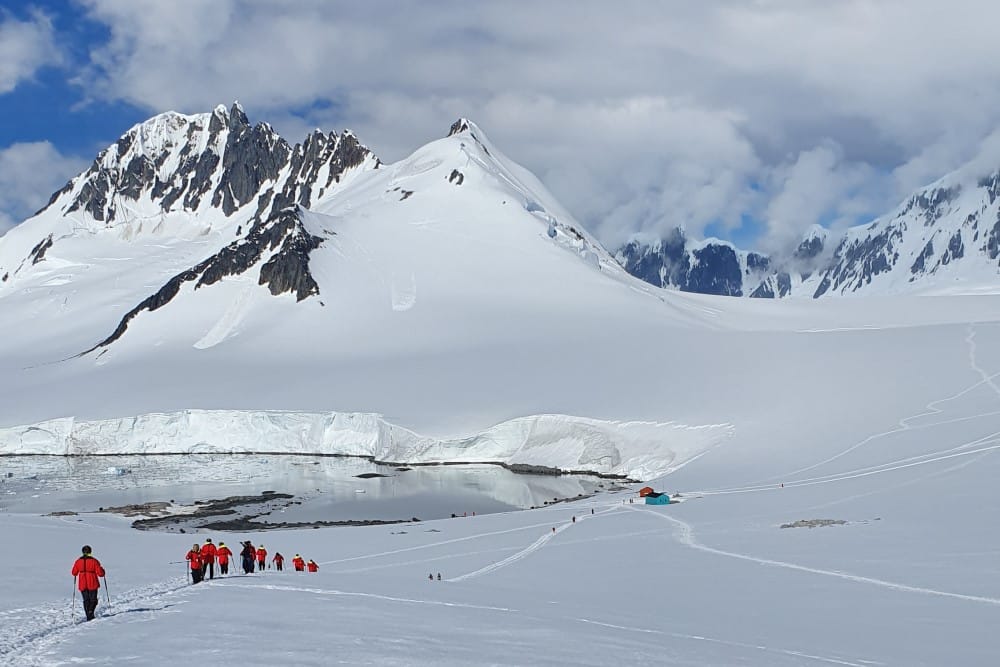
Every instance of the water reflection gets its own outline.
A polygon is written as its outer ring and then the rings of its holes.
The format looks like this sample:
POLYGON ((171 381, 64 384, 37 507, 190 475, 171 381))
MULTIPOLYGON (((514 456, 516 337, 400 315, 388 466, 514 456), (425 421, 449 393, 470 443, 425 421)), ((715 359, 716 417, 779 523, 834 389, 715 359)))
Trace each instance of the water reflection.
POLYGON ((417 517, 423 520, 475 513, 479 514, 540 506, 553 500, 593 494, 608 482, 588 476, 542 476, 517 474, 497 466, 425 466, 402 470, 355 458, 253 455, 169 455, 78 457, 0 457, 0 512, 95 511, 102 507, 161 501, 184 504, 236 495, 257 495, 265 491, 293 494, 297 503, 275 510, 268 520, 287 522, 360 519, 390 520, 417 517), (362 473, 376 473, 385 477, 357 478, 362 473))

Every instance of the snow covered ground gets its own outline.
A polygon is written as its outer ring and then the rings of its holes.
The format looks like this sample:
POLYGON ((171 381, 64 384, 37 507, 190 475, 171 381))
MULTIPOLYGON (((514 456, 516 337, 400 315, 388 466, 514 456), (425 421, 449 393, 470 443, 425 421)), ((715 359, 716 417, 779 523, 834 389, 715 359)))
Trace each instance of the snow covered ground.
MULTIPOLYGON (((0 579, 0 662, 29 665, 231 661, 242 664, 413 664, 994 665, 1000 661, 994 630, 1000 620, 1000 508, 994 499, 1000 448, 1000 294, 761 302, 660 291, 624 275, 537 183, 483 139, 463 132, 425 147, 397 164, 364 173, 301 215, 308 230, 325 240, 308 261, 321 293, 297 303, 292 294, 274 297, 248 272, 195 291, 186 286, 170 304, 132 319, 125 335, 103 351, 74 357, 111 333, 124 312, 227 241, 234 220, 191 238, 165 220, 162 234, 124 238, 113 228, 66 229, 44 256, 0 286, 0 444, 6 452, 339 451, 422 461, 504 461, 632 474, 684 497, 681 504, 651 508, 611 494, 543 509, 431 522, 400 535, 390 526, 212 536, 233 543, 244 537, 321 563, 319 574, 266 573, 187 587, 180 560, 194 537, 132 531, 126 521, 103 516, 43 517, 27 508, 0 515, 0 533, 10 553, 0 579), (111 598, 94 624, 73 625, 68 568, 85 542, 108 567, 111 598), (780 528, 813 518, 846 522, 819 528, 780 528)), ((20 263, 36 241, 28 222, 2 252, 20 263)))
MULTIPOLYGON (((1000 346, 990 298, 958 303, 942 296, 905 316, 857 300, 834 321, 809 326, 786 310, 726 338, 744 354, 767 349, 770 373, 718 391, 704 413, 729 412, 737 434, 653 485, 682 495, 684 502, 660 508, 630 503, 625 492, 534 510, 428 522, 399 535, 393 526, 272 532, 258 535, 212 535, 232 543, 248 538, 288 555, 298 553, 321 564, 318 574, 264 572, 187 587, 181 558, 196 536, 138 533, 124 520, 105 516, 45 517, 27 513, 0 514, 0 531, 15 553, 28 549, 33 557, 7 560, 0 606, 0 662, 20 665, 129 664, 221 660, 242 664, 515 665, 602 665, 635 662, 682 665, 996 665, 1000 651, 993 632, 1000 620, 1000 510, 994 491, 1000 466, 1000 346), (82 543, 91 544, 108 569, 111 598, 94 623, 76 624, 82 612, 71 605, 69 568, 82 543), (781 525, 814 518, 847 522, 818 528, 785 528, 781 525), (782 404, 756 421, 751 410, 771 401, 782 404), (773 391, 782 378, 790 390, 773 391), (771 390, 760 398, 753 386, 771 390)), ((730 362, 747 358, 719 347, 730 362)), ((732 312, 733 323, 748 313, 732 312)))
MULTIPOLYGON (((984 442, 954 449, 942 440, 922 459, 865 470, 843 466, 833 482, 809 484, 818 470, 755 490, 704 489, 676 506, 654 507, 624 503, 625 493, 537 510, 429 522, 400 536, 390 527, 293 531, 241 536, 214 535, 231 543, 244 536, 289 556, 297 552, 320 563, 319 574, 270 571, 187 587, 181 559, 193 536, 137 533, 123 520, 106 517, 41 517, 23 514, 0 515, 5 543, 32 552, 32 559, 11 558, 5 569, 0 628, 0 662, 19 665, 128 664, 220 660, 242 664, 608 665, 631 661, 684 665, 996 665, 997 647, 992 631, 1000 619, 1000 543, 995 530, 1000 513, 989 496, 1000 462, 984 442), (84 542, 92 544, 108 570, 111 604, 102 603, 96 623, 77 624, 82 612, 71 606, 69 566, 84 542), (780 528, 779 524, 805 518, 844 519, 847 524, 820 528, 780 528)), ((888 441, 876 447, 891 457, 888 441)))

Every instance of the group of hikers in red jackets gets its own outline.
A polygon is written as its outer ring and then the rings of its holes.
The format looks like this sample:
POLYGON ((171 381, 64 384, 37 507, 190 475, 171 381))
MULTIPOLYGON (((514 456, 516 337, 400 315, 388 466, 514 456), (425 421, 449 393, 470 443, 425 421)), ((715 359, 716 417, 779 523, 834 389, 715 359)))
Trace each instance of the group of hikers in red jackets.
MULTIPOLYGON (((214 579, 214 566, 217 559, 222 576, 229 573, 229 560, 234 554, 222 541, 218 546, 214 545, 211 538, 206 538, 205 543, 201 545, 195 543, 185 558, 190 564, 192 583, 200 583, 208 573, 209 579, 214 579)), ((244 574, 254 573, 255 567, 261 571, 266 568, 268 551, 261 545, 255 546, 249 541, 243 541, 240 553, 242 567, 244 574)), ((318 565, 311 559, 307 562, 297 553, 291 562, 296 571, 318 572, 318 565)), ((284 556, 277 551, 271 559, 274 569, 283 571, 284 556)))
MULTIPOLYGON (((106 576, 105 571, 100 561, 93 556, 91 546, 85 544, 82 548, 82 555, 74 562, 71 573, 76 583, 74 590, 79 590, 81 594, 86 620, 93 620, 98 602, 98 592, 100 588, 100 579, 106 576)), ((207 538, 203 545, 195 544, 185 557, 189 563, 192 583, 202 582, 207 572, 209 579, 214 579, 216 562, 218 562, 220 574, 227 575, 229 571, 229 561, 233 556, 233 552, 221 541, 216 547, 211 538, 207 538)), ((247 574, 254 572, 256 562, 256 568, 262 571, 266 568, 268 551, 260 544, 256 549, 249 541, 244 541, 241 553, 243 572, 247 574)), ((291 561, 295 571, 317 572, 319 568, 313 560, 306 561, 297 553, 291 561)), ((284 557, 276 552, 270 561, 278 572, 283 570, 284 557)))

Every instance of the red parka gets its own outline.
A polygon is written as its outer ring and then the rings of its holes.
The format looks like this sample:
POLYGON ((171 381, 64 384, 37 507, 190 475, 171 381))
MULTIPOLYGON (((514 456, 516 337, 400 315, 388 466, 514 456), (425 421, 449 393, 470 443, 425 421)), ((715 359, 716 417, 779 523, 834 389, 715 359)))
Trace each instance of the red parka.
POLYGON ((262 563, 266 561, 267 551, 263 548, 257 548, 256 555, 258 562, 262 563))
POLYGON ((186 556, 186 560, 190 561, 190 566, 192 570, 200 570, 202 566, 202 559, 199 551, 193 549, 188 552, 186 556))
POLYGON ((293 566, 296 570, 300 571, 304 570, 305 562, 300 556, 296 556, 292 561, 293 566))
POLYGON ((283 565, 284 557, 279 554, 277 554, 273 557, 272 561, 276 564, 279 565, 283 565))
POLYGON ((221 545, 216 551, 217 558, 220 565, 224 565, 228 564, 229 558, 233 555, 231 550, 226 545, 221 545))
POLYGON ((76 560, 70 574, 77 578, 78 590, 82 591, 97 590, 100 586, 99 577, 105 577, 105 571, 99 561, 95 558, 86 554, 76 560))
POLYGON ((200 552, 203 563, 214 563, 218 551, 216 546, 211 543, 206 543, 201 547, 200 552))
POLYGON ((318 570, 318 566, 314 561, 310 560, 307 565, 307 568, 309 572, 317 572, 318 570))

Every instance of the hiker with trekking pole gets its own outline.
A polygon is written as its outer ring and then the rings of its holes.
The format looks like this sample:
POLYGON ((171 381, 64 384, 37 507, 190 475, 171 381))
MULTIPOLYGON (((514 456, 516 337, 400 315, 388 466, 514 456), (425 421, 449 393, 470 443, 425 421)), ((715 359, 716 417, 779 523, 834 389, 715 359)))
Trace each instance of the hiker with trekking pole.
POLYGON ((203 579, 202 557, 199 544, 195 543, 190 551, 186 554, 185 559, 190 565, 190 573, 192 584, 200 583, 203 579))
MULTIPOLYGON (((92 548, 86 544, 82 549, 82 555, 75 562, 70 573, 74 576, 73 600, 75 601, 75 593, 77 589, 81 592, 82 601, 87 621, 95 619, 95 611, 99 601, 98 592, 100 585, 100 578, 105 578, 105 571, 100 562, 92 556, 92 548)), ((108 604, 110 600, 105 579, 105 588, 108 604)))

